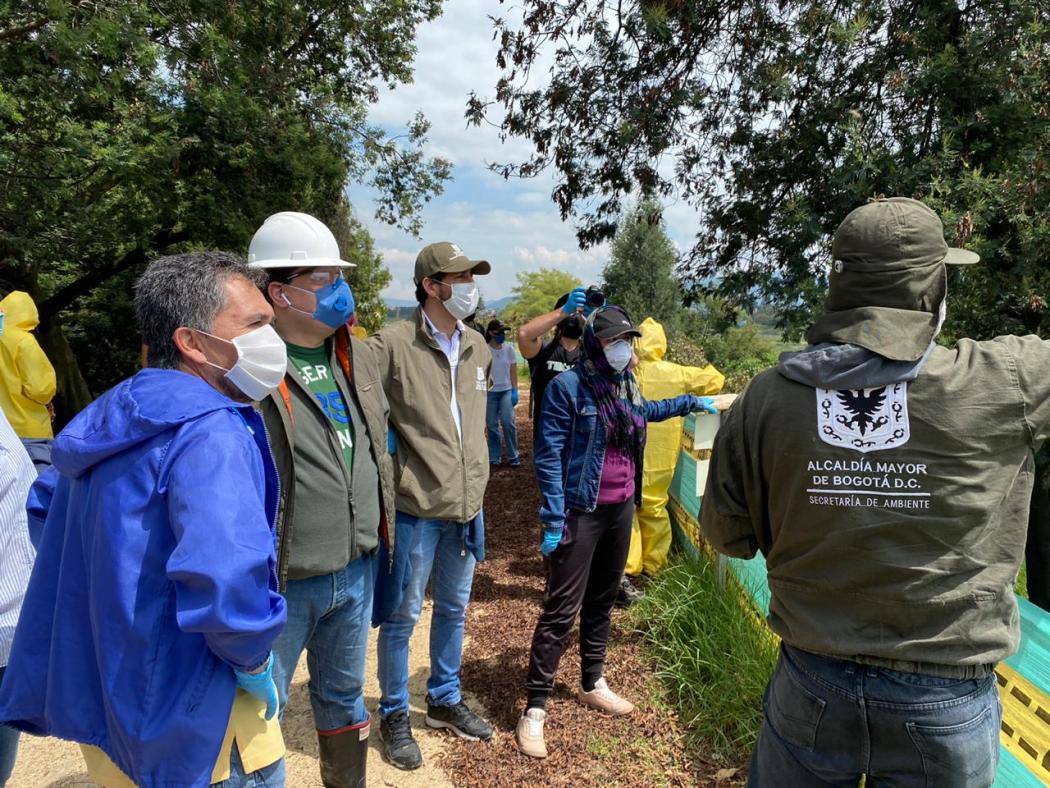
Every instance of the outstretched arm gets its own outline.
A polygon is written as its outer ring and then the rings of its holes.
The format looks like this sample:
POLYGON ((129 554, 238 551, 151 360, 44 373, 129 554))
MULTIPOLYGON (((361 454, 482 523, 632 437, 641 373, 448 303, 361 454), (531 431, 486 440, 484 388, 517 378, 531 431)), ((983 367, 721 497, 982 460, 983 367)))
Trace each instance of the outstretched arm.
POLYGON ((583 309, 586 301, 586 290, 580 286, 571 292, 565 305, 561 308, 535 318, 521 327, 518 332, 518 348, 524 358, 529 359, 533 358, 540 352, 542 345, 542 337, 557 326, 565 318, 583 309))

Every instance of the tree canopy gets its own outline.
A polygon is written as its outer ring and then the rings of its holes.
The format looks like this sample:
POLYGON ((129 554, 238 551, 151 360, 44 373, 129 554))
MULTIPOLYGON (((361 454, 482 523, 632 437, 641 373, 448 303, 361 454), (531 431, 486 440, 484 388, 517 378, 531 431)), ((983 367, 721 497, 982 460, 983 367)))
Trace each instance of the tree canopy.
POLYGON ((681 289, 675 274, 678 254, 662 223, 660 205, 656 200, 650 199, 642 202, 629 212, 621 223, 613 241, 610 261, 602 273, 604 291, 609 301, 624 307, 636 322, 651 316, 664 324, 675 319, 681 306, 681 289))
POLYGON ((944 218, 949 241, 979 251, 985 264, 952 279, 949 333, 985 336, 1004 331, 1049 331, 1046 295, 1050 246, 1050 117, 1044 100, 1050 89, 1050 11, 1046 4, 995 0, 839 1, 661 0, 526 0, 495 23, 500 74, 493 101, 473 95, 466 114, 479 123, 497 106, 503 135, 529 140, 534 151, 526 160, 492 165, 507 177, 553 172, 556 183, 552 196, 565 218, 575 218, 581 243, 592 244, 613 236, 626 196, 641 193, 682 200, 697 209, 699 230, 686 259, 696 292, 713 283, 740 303, 758 298, 776 306, 783 326, 795 335, 819 307, 826 280, 830 234, 848 211, 875 195, 905 195, 925 200, 944 218), (537 69, 552 60, 549 80, 537 82, 537 69))
POLYGON ((502 312, 501 316, 504 321, 512 324, 520 324, 553 310, 555 302, 564 294, 581 285, 581 280, 573 274, 549 268, 541 268, 537 271, 520 271, 517 275, 517 282, 512 291, 514 299, 502 312))
POLYGON ((91 395, 78 371, 78 360, 93 370, 92 389, 111 384, 136 356, 128 306, 130 277, 152 254, 194 246, 244 251, 253 232, 266 216, 280 210, 305 210, 330 223, 340 217, 347 180, 370 182, 378 188, 377 217, 415 231, 421 204, 440 191, 450 165, 422 154, 428 123, 417 115, 400 141, 368 123, 367 111, 381 85, 410 81, 416 26, 438 14, 440 0, 319 0, 315 2, 211 3, 200 0, 112 0, 102 3, 27 0, 0 4, 0 278, 6 288, 26 289, 40 304, 42 339, 60 374, 60 389, 74 411, 91 395), (65 342, 66 333, 77 341, 74 356, 65 342), (109 369, 112 358, 120 359, 120 369, 109 369), (100 307, 116 313, 89 313, 100 307))

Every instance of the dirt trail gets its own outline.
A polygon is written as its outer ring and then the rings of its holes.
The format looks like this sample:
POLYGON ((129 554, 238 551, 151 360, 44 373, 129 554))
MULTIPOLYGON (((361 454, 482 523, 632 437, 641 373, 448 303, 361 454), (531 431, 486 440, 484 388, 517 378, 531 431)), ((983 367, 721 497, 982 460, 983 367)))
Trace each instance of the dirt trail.
MULTIPOLYGON (((524 704, 524 683, 531 638, 542 600, 544 581, 539 553, 538 494, 532 467, 531 423, 525 417, 527 402, 518 406, 520 444, 526 456, 522 467, 495 469, 486 494, 486 562, 479 563, 468 617, 462 679, 468 702, 491 721, 497 731, 492 742, 462 742, 445 733, 426 730, 423 720, 431 606, 428 600, 413 637, 410 652, 410 684, 413 728, 425 757, 425 767, 415 772, 401 772, 386 764, 379 755, 378 722, 373 730, 368 782, 370 786, 475 786, 479 788, 528 785, 557 786, 727 786, 739 783, 718 773, 719 766, 686 747, 684 732, 652 674, 638 636, 630 630, 619 611, 615 615, 605 674, 612 686, 638 705, 636 712, 625 718, 609 718, 583 708, 574 699, 580 669, 575 629, 571 636, 548 709, 547 740, 552 757, 538 762, 517 752, 512 732, 524 704)), ((49 788, 89 785, 77 746, 56 740, 25 737, 9 788, 49 788)), ((297 672, 285 721, 289 788, 320 788, 316 743, 310 710, 304 657, 297 672)), ((368 707, 374 710, 378 702, 373 629, 365 695, 368 707)))
POLYGON ((718 781, 718 768, 685 745, 684 730, 669 707, 645 657, 639 636, 629 628, 621 611, 615 612, 605 674, 611 686, 636 703, 638 709, 629 717, 610 718, 582 707, 575 699, 579 678, 578 631, 574 629, 562 660, 553 695, 547 706, 546 738, 551 757, 541 762, 519 754, 514 741, 514 729, 525 702, 525 677, 532 634, 539 614, 545 581, 540 553, 539 496, 532 464, 532 425, 524 416, 528 408, 518 406, 519 445, 528 454, 520 469, 500 468, 493 472, 486 494, 486 561, 478 565, 468 620, 463 669, 463 688, 476 692, 497 732, 493 741, 484 746, 458 741, 451 744, 443 760, 457 786, 488 788, 495 786, 666 786, 727 785, 718 781))
MULTIPOLYGON (((425 759, 424 767, 413 772, 402 772, 381 760, 377 719, 373 727, 368 770, 370 786, 397 786, 407 788, 450 788, 452 784, 441 767, 441 756, 450 744, 451 734, 429 731, 424 724, 426 681, 429 674, 428 646, 432 606, 427 600, 411 641, 409 666, 413 729, 425 759)), ((85 788, 96 785, 89 780, 77 745, 55 739, 22 736, 15 770, 6 788, 85 788)), ((306 682, 308 677, 304 655, 296 672, 284 721, 284 736, 287 749, 287 787, 292 788, 321 788, 317 756, 318 751, 306 682)), ((376 667, 376 629, 370 633, 370 651, 366 674, 365 696, 367 707, 373 711, 378 704, 379 694, 376 667)))

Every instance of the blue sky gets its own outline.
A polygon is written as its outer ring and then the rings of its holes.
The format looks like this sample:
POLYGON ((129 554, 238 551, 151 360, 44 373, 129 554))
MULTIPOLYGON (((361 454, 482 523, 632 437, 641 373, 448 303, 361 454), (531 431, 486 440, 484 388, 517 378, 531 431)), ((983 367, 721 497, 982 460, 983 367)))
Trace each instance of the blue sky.
MULTIPOLYGON (((498 75, 490 16, 504 14, 508 7, 493 0, 448 0, 442 17, 418 29, 415 83, 385 92, 369 116, 372 122, 393 131, 400 130, 421 109, 432 125, 427 153, 444 157, 453 163, 453 180, 446 184, 445 192, 423 209, 424 224, 420 239, 375 220, 371 190, 357 186, 348 191, 359 217, 372 234, 394 278, 383 296, 396 299, 413 299, 412 271, 416 253, 426 243, 446 240, 458 243, 467 255, 492 262, 493 273, 478 280, 487 302, 509 295, 519 271, 550 267, 571 271, 587 283, 597 282, 608 257, 608 246, 580 250, 571 223, 563 223, 550 196, 554 181, 548 176, 508 182, 485 168, 487 162, 523 159, 530 149, 517 139, 502 145, 495 127, 468 128, 463 114, 470 91, 491 98, 498 75)), ((680 247, 689 246, 695 220, 686 206, 672 206, 665 212, 669 233, 680 247)))

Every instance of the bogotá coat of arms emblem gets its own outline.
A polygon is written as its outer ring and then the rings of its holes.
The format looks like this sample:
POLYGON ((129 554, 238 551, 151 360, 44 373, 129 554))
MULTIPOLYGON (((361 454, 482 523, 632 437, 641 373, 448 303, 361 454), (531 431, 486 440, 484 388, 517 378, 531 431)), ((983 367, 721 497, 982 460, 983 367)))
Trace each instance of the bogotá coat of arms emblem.
POLYGON ((817 425, 820 438, 829 445, 845 447, 864 453, 898 447, 907 443, 910 437, 910 427, 907 408, 907 382, 903 382, 875 388, 839 390, 816 389, 817 425))

